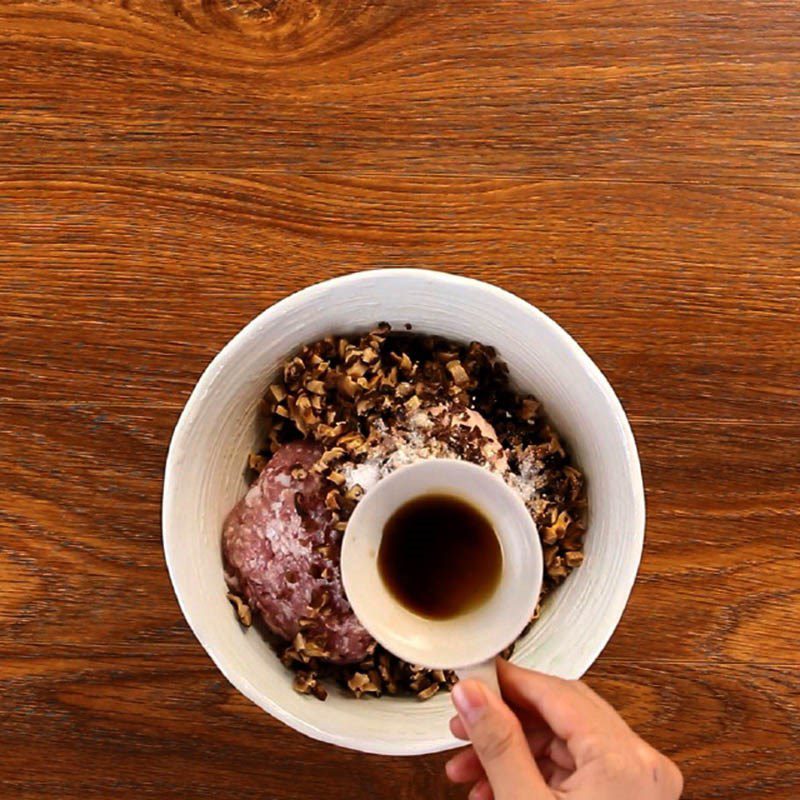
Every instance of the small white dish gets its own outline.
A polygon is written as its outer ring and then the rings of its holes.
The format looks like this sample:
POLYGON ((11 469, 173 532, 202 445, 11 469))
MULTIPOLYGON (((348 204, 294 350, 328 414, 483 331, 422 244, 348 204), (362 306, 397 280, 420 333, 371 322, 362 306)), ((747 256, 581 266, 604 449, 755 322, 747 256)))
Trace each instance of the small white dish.
POLYGON ((196 636, 227 679, 255 704, 297 730, 316 739, 363 751, 395 755, 429 753, 459 746, 447 727, 453 709, 445 692, 423 703, 411 698, 356 699, 333 690, 325 702, 294 692, 291 677, 257 630, 241 628, 225 595, 220 532, 226 514, 246 491, 245 470, 248 454, 261 445, 258 411, 260 399, 285 358, 301 346, 329 334, 363 331, 384 320, 399 328, 410 322, 417 331, 496 346, 518 388, 537 396, 587 478, 589 514, 584 563, 546 603, 540 620, 517 645, 514 662, 568 678, 579 678, 598 656, 620 620, 636 575, 642 551, 645 515, 643 486, 636 446, 625 413, 606 379, 575 341, 545 314, 514 295, 486 283, 442 273, 402 269, 356 273, 309 287, 270 307, 242 329, 213 360, 196 385, 175 428, 164 473, 163 534, 166 563, 181 610, 196 636))
POLYGON ((530 620, 537 602, 543 575, 543 555, 535 524, 521 497, 499 477, 486 469, 468 462, 450 459, 431 459, 401 468, 379 482, 361 499, 349 521, 342 547, 341 566, 345 592, 356 615, 367 630, 384 647, 407 662, 435 669, 455 670, 460 677, 477 676, 498 692, 494 663, 495 656, 515 640, 530 620), (436 494, 455 496, 478 509, 490 522, 500 544, 502 559, 501 575, 496 589, 486 600, 463 614, 444 619, 429 619, 413 612, 400 603, 387 586, 380 573, 378 557, 385 526, 395 512, 413 499, 436 494))

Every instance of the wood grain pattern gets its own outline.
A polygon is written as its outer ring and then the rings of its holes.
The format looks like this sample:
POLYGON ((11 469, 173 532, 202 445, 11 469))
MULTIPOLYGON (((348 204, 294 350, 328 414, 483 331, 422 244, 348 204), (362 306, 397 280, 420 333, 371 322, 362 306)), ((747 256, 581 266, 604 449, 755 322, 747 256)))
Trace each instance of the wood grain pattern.
POLYGON ((121 798, 301 797, 431 799, 463 796, 443 779, 443 756, 400 760, 358 755, 311 742, 264 715, 226 684, 191 635, 172 596, 160 546, 160 480, 171 430, 197 376, 221 346, 261 309, 309 282, 357 269, 431 267, 489 280, 534 302, 572 332, 613 382, 633 421, 647 485, 648 531, 642 570, 621 626, 588 677, 652 743, 680 762, 691 800, 785 800, 800 794, 800 655, 800 459, 800 157, 800 11, 788 0, 502 2, 394 0, 95 0, 4 0, 0 8, 0 609, 0 797, 121 798))
POLYGON ((0 213, 8 241, 0 260, 13 266, 0 279, 15 326, 5 332, 4 395, 22 399, 90 400, 100 391, 129 400, 182 404, 197 374, 244 321, 307 280, 311 265, 313 280, 377 266, 435 266, 516 287, 570 330, 608 374, 632 414, 781 419, 797 408, 800 344, 794 333, 800 320, 800 307, 791 301, 800 294, 798 218, 800 195, 796 189, 752 189, 620 182, 416 179, 399 184, 315 175, 255 177, 226 174, 54 171, 47 168, 34 173, 12 171, 4 185, 8 202, 0 213), (130 364, 130 348, 147 353, 147 358, 130 364), (180 284, 190 271, 191 288, 180 284))
POLYGON ((7 102, 0 157, 3 163, 288 170, 316 169, 398 175, 442 173, 645 178, 781 183, 793 180, 786 161, 795 158, 800 101, 796 52, 800 14, 792 1, 718 0, 709 3, 576 0, 554 4, 513 1, 447 0, 232 2, 205 0, 66 2, 55 3, 5 2, 0 17, 5 40, 0 56, 0 75, 24 89, 7 102), (16 142, 23 135, 34 139, 23 151, 16 142))

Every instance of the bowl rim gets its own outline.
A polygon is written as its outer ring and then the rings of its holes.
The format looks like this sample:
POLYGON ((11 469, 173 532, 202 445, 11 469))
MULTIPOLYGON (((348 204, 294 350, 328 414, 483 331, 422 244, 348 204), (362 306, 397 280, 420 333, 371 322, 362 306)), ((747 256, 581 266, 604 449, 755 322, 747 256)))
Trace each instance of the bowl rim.
POLYGON ((162 544, 169 578, 183 617, 197 640, 229 683, 257 706, 293 729, 319 741, 369 753, 387 755, 419 755, 443 751, 460 746, 459 741, 423 738, 395 749, 382 745, 372 745, 368 742, 324 730, 286 709, 252 685, 248 679, 228 668, 214 646, 201 632, 193 619, 177 582, 175 560, 179 555, 171 540, 170 529, 177 490, 177 475, 183 441, 209 388, 223 364, 251 338, 257 336, 259 323, 265 316, 290 312, 330 287, 352 285, 353 289, 360 281, 404 278, 422 279, 437 284, 436 289, 459 286, 494 295, 497 300, 515 305, 519 310, 531 316, 560 340, 577 364, 596 384, 604 396, 622 433, 624 449, 629 468, 633 503, 631 511, 631 550, 635 549, 635 563, 622 584, 618 584, 609 617, 613 623, 590 652, 589 667, 594 663, 618 627, 635 583, 643 553, 646 509, 642 472, 634 435, 623 407, 605 375, 578 343, 564 328, 533 304, 489 282, 450 273, 418 268, 383 268, 358 271, 307 285, 267 307, 245 324, 217 353, 205 368, 184 405, 171 437, 165 464, 162 498, 162 544))

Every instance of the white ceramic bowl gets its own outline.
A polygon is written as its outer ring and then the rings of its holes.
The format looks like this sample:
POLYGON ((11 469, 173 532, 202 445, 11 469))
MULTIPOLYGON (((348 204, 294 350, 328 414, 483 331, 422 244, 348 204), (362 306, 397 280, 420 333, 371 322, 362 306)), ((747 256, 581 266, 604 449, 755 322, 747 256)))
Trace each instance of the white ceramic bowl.
POLYGON ((444 750, 459 745, 449 732, 450 699, 443 693, 422 704, 412 698, 354 699, 333 690, 325 703, 293 691, 290 677, 256 629, 242 630, 225 596, 220 541, 224 516, 245 491, 244 469, 248 453, 259 444, 258 403, 282 361, 303 344, 330 334, 362 331, 384 320, 398 327, 410 321, 416 330, 495 346, 519 388, 537 396, 588 478, 589 520, 584 562, 546 604, 541 618, 517 648, 515 662, 567 678, 579 678, 597 657, 618 624, 634 581, 642 551, 645 515, 643 486, 636 447, 626 415, 605 377, 572 338, 545 314, 510 293, 474 280, 424 270, 381 270, 354 274, 305 288, 264 311, 227 344, 200 378, 176 426, 166 464, 163 510, 163 535, 167 566, 181 609, 198 639, 228 680, 258 706, 299 731, 317 739, 366 752, 407 755, 444 750))

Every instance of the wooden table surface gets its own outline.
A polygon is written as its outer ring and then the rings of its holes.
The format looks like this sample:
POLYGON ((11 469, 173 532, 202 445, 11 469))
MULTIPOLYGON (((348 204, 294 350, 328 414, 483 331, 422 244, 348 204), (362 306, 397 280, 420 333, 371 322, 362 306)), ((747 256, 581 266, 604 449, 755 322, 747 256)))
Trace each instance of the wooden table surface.
POLYGON ((362 268, 431 267, 488 280, 518 293, 564 324, 607 374, 629 412, 642 456, 648 503, 647 543, 640 575, 620 628, 587 677, 653 744, 674 756, 686 775, 688 799, 800 797, 798 695, 800 680, 800 464, 800 6, 767 0, 566 0, 559 2, 448 0, 45 0, 0 2, 0 611, 0 797, 27 798, 456 798, 463 794, 445 783, 442 755, 404 760, 354 754, 306 740, 253 707, 222 678, 184 624, 167 578, 160 542, 160 493, 166 448, 180 409, 207 361, 255 313, 306 283, 362 268))

